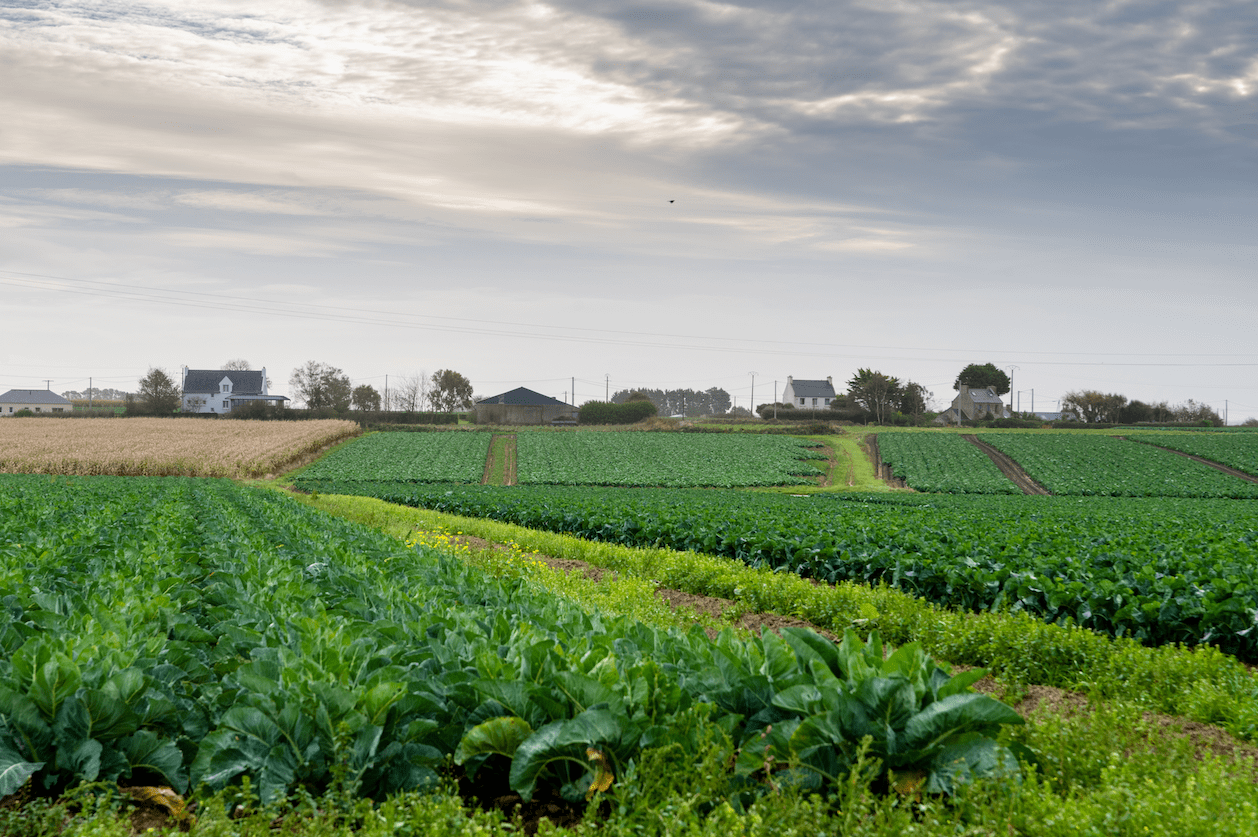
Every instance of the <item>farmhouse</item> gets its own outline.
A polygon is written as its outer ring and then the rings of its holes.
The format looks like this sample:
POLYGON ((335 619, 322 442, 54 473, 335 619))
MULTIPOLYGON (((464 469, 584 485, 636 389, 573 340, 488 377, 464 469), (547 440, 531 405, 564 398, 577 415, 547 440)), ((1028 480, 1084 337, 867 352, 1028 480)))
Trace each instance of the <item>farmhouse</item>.
POLYGON ((515 425, 538 425, 561 421, 575 421, 577 412, 576 407, 554 398, 522 387, 504 393, 479 400, 474 406, 476 424, 515 425))
POLYGON ((0 396, 0 416, 11 416, 23 410, 28 410, 34 413, 68 413, 73 411, 73 405, 69 400, 48 390, 28 390, 12 389, 0 396))
POLYGON ((963 421, 973 421, 1008 417, 1009 413, 1002 400, 992 387, 970 387, 963 384, 950 406, 935 419, 938 424, 959 424, 963 421))
POLYGON ((285 396, 267 394, 268 387, 265 367, 260 370, 192 370, 185 366, 182 370, 182 391, 181 406, 184 413, 229 413, 233 408, 256 402, 277 405, 290 400, 285 396))
POLYGON ((828 408, 836 397, 832 377, 821 380, 797 380, 788 375, 781 401, 784 404, 792 404, 795 408, 808 409, 823 409, 828 408))

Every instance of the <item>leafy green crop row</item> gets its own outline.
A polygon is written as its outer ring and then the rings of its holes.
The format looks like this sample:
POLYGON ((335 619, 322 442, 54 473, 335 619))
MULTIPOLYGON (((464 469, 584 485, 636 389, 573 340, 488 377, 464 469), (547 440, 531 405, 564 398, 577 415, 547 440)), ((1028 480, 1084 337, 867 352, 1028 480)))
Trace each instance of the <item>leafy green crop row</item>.
POLYGON ((1108 436, 1076 433, 981 433, 978 438, 1015 459, 1030 476, 1054 494, 1143 497, 1258 498, 1258 486, 1170 452, 1108 436))
POLYGON ((814 482, 820 471, 804 460, 825 458, 813 449, 816 444, 795 437, 728 434, 688 434, 633 432, 609 433, 600 432, 524 433, 517 437, 517 481, 521 484, 656 486, 687 487, 734 487, 803 484, 814 482))
POLYGON ((829 582, 853 580, 890 585, 958 609, 1027 611, 1053 623, 1069 621, 1106 634, 1132 636, 1150 645, 1210 642, 1247 660, 1258 660, 1258 508, 1247 502, 1163 499, 866 495, 817 495, 797 497, 763 493, 641 489, 422 487, 394 484, 328 485, 317 487, 326 493, 354 493, 399 503, 635 546, 659 546, 735 557, 751 565, 792 571, 829 582))
POLYGON ((893 475, 918 491, 963 494, 1017 494, 1021 492, 996 466, 989 457, 968 441, 953 433, 908 433, 882 432, 877 435, 878 451, 881 459, 891 466, 893 475))
POLYGON ((1156 434, 1126 433, 1127 439, 1177 450, 1223 464, 1258 477, 1258 433, 1236 433, 1164 432, 1156 434))
POLYGON ((277 494, 208 480, 0 477, 0 727, 0 797, 32 778, 41 791, 55 792, 79 781, 168 782, 180 791, 202 783, 216 790, 247 776, 265 801, 326 790, 339 773, 374 798, 433 783, 451 758, 470 775, 509 773, 509 786, 528 800, 541 784, 576 800, 624 775, 647 748, 672 747, 696 760, 713 732, 744 746, 730 778, 732 794, 754 794, 769 771, 767 756, 796 765, 800 784, 828 786, 858 757, 851 743, 864 737, 885 768, 914 773, 933 791, 948 792, 975 776, 1019 772, 1010 750, 994 741, 998 726, 1021 721, 1007 706, 969 690, 974 674, 949 678, 912 644, 884 659, 875 637, 867 646, 852 634, 839 647, 804 629, 745 643, 726 631, 713 642, 698 628, 684 634, 594 613, 516 580, 490 578, 455 560, 311 510, 277 494))
POLYGON ((376 433, 365 436, 332 452, 303 471, 301 478, 349 480, 392 480, 410 482, 456 482, 479 483, 483 475, 492 434, 479 432, 432 432, 428 433, 376 433))

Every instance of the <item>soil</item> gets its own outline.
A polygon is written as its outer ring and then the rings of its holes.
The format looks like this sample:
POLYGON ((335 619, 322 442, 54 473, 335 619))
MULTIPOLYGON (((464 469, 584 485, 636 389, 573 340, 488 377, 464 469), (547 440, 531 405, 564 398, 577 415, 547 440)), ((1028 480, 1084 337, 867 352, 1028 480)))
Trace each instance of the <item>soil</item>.
MULTIPOLYGON (((1258 483, 1258 478, 1245 472, 1202 457, 1140 440, 1130 440, 1136 441, 1140 444, 1144 444, 1182 456, 1210 467, 1229 475, 1254 483, 1258 483)), ((1121 436, 1116 438, 1128 439, 1121 436)))
POLYGON ((1048 495, 1052 493, 1036 482, 1011 458, 1002 452, 978 439, 975 435, 967 434, 962 437, 977 447, 987 455, 1005 476, 1017 485, 1024 494, 1033 495, 1048 495))
POLYGON ((901 489, 912 490, 904 480, 898 478, 893 475, 891 466, 882 461, 880 456, 877 439, 877 434, 870 434, 865 437, 866 448, 874 465, 876 477, 891 487, 901 489))

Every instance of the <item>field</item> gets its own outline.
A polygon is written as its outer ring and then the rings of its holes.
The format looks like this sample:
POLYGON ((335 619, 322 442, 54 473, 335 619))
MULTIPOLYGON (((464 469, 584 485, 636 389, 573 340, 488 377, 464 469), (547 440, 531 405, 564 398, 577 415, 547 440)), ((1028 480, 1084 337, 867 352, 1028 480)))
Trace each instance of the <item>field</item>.
POLYGON ((686 434, 633 432, 611 433, 524 433, 517 437, 518 483, 523 484, 694 487, 740 487, 815 483, 821 472, 807 461, 826 458, 815 450, 816 444, 795 437, 722 434, 686 434))
POLYGON ((1156 434, 1129 432, 1125 434, 1127 439, 1168 448, 1204 458, 1236 469, 1258 477, 1258 433, 1249 432, 1235 433, 1167 432, 1156 434))
POLYGON ((303 472, 303 478, 348 481, 392 480, 414 482, 481 482, 491 438, 489 433, 456 432, 394 433, 370 434, 325 456, 303 472))
POLYGON ((977 433, 977 438, 1015 459, 1031 477, 1054 494, 1084 496, 1258 498, 1258 486, 1167 451, 1110 436, 1079 433, 977 433))
POLYGON ((59 420, 40 418, 13 418, 0 421, 0 473, 28 473, 82 475, 249 477, 277 473, 338 441, 357 435, 360 431, 356 423, 338 420, 279 422, 148 418, 59 420))
POLYGON ((892 468, 893 475, 917 491, 965 494, 1016 494, 1021 492, 999 470, 989 457, 956 433, 878 433, 877 440, 880 458, 892 468))
MULTIPOLYGON (((1083 471, 1063 496, 1001 496, 987 457, 953 433, 879 433, 884 455, 920 490, 874 493, 817 485, 811 441, 755 434, 518 432, 518 486, 482 486, 490 432, 372 433, 324 455, 293 479, 305 497, 219 479, 0 475, 0 834, 131 834, 110 786, 161 785, 181 795, 166 820, 205 834, 512 834, 538 827, 556 834, 909 834, 1258 834, 1258 747, 1258 630, 1258 513, 1247 483, 1142 443, 1076 433, 982 433, 1039 473, 1083 471), (759 610, 806 619, 836 639, 794 626, 751 636, 727 626, 759 610), (662 606, 676 595, 719 597, 714 618, 662 606), (63 793, 96 795, 96 808, 66 798, 43 814, 4 797, 18 790, 45 805, 63 793), (981 667, 953 677, 933 659, 981 667)), ((140 463, 156 462, 183 426, 243 425, 249 435, 222 444, 261 445, 269 424, 120 419, 140 463)), ((64 442, 63 456, 30 462, 53 473, 90 473, 114 455, 64 442)), ((186 455, 166 457, 167 473, 272 473, 186 455)), ((39 428, 89 427, 90 421, 42 421, 39 428)))

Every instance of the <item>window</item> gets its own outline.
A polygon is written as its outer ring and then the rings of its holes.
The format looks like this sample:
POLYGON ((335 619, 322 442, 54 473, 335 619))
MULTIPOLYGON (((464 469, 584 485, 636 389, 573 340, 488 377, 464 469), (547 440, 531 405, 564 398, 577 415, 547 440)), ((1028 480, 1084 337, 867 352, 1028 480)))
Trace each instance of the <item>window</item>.
POLYGON ((221 392, 228 392, 229 390, 229 385, 227 384, 221 384, 221 392))
POLYGON ((223 401, 223 405, 222 405, 225 410, 229 410, 230 408, 230 400, 228 399, 224 399, 223 401))
POLYGON ((814 397, 812 400, 812 406, 816 408, 817 404, 818 399, 814 397))
POLYGON ((805 403, 805 398, 800 396, 799 401, 799 403, 802 407, 805 403))

